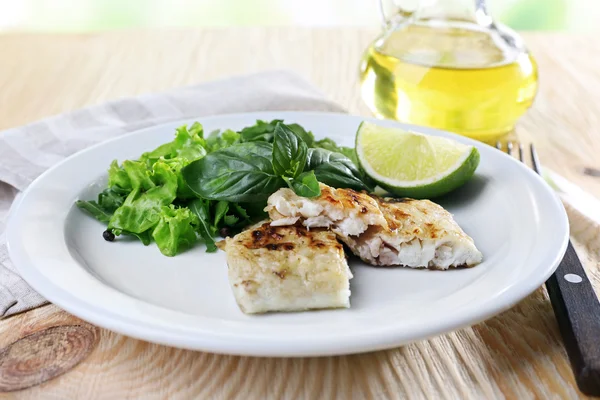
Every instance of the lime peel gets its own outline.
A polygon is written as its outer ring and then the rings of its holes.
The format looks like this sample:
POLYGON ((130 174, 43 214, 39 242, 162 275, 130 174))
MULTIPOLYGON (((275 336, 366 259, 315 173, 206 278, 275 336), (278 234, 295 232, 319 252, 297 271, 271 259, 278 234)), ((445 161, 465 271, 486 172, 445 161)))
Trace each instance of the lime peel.
POLYGON ((417 198, 430 198, 440 196, 453 190, 462 185, 472 177, 479 163, 479 152, 474 146, 466 145, 447 138, 426 135, 397 128, 390 128, 381 126, 368 122, 362 122, 358 129, 356 137, 356 149, 360 165, 366 173, 383 188, 396 195, 417 198))

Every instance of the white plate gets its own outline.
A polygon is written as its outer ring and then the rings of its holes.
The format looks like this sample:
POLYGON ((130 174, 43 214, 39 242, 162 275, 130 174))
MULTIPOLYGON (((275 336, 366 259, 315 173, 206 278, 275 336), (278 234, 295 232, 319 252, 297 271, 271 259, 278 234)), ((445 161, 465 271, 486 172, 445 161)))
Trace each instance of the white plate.
MULTIPOLYGON (((142 153, 172 139, 175 128, 190 120, 145 129, 101 144, 76 154, 40 176, 23 194, 9 223, 8 234, 10 257, 31 286, 53 303, 79 317, 102 327, 130 336, 172 346, 221 353, 267 356, 298 356, 344 354, 393 347, 476 323, 507 309, 539 287, 556 268, 565 251, 568 238, 568 221, 562 205, 548 186, 529 169, 492 147, 451 134, 418 127, 409 127, 417 131, 451 138, 479 147, 482 161, 473 180, 450 196, 438 201, 451 212, 483 253, 485 262, 475 268, 445 271, 373 268, 353 259, 350 264, 354 274, 350 309, 248 316, 239 311, 228 285, 224 253, 207 254, 202 245, 173 258, 162 256, 154 244, 146 248, 137 241, 108 243, 102 239, 103 225, 74 207, 74 200, 94 198, 105 183, 107 167, 111 161, 136 158, 142 153)), ((265 112, 200 118, 207 132, 220 128, 238 129, 261 119, 283 118, 288 122, 297 122, 314 132, 317 138, 327 136, 352 147, 357 126, 366 118, 326 113, 265 112)), ((372 120, 383 125, 403 126, 391 121, 372 120)))

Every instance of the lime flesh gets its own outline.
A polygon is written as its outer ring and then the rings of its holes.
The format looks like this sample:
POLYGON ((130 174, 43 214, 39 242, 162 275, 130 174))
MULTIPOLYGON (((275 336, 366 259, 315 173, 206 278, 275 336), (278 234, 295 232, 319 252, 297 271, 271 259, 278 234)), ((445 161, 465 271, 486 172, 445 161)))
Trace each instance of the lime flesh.
POLYGON ((384 189, 397 196, 411 197, 416 199, 437 197, 452 191, 467 182, 474 174, 480 159, 478 150, 473 146, 463 144, 453 140, 441 137, 426 135, 397 128, 390 128, 381 126, 368 122, 362 122, 358 129, 356 137, 356 148, 359 161, 365 172, 384 189))

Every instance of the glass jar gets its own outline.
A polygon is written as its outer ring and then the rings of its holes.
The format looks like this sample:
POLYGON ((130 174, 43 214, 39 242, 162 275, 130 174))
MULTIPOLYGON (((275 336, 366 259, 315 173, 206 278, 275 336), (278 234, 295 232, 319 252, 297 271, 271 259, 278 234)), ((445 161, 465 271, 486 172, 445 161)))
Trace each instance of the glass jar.
POLYGON ((517 121, 531 105, 537 92, 538 74, 535 60, 525 47, 519 35, 507 27, 494 22, 487 11, 485 0, 424 0, 391 2, 380 0, 381 11, 384 22, 384 31, 368 48, 361 63, 361 87, 363 99, 375 115, 408 123, 447 130, 484 141, 495 141, 510 132, 517 121), (388 14, 391 5, 394 9, 388 14))

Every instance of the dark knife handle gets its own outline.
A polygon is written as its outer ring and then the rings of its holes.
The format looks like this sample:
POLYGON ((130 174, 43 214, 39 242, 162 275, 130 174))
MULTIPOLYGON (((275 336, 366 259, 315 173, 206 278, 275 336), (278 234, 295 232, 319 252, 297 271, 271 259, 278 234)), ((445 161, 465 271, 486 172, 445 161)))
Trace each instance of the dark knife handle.
POLYGON ((553 275, 547 280, 546 285, 568 356, 572 365, 576 381, 581 391, 587 395, 600 396, 600 303, 580 261, 570 241, 562 261, 553 275))

